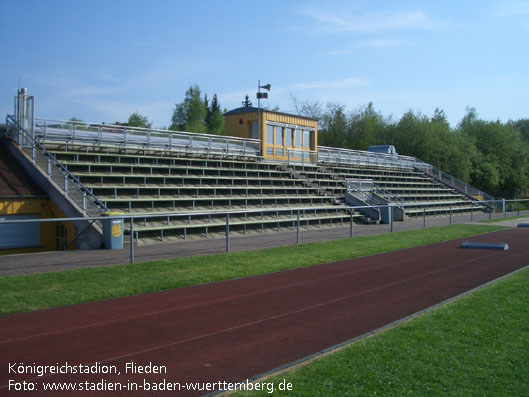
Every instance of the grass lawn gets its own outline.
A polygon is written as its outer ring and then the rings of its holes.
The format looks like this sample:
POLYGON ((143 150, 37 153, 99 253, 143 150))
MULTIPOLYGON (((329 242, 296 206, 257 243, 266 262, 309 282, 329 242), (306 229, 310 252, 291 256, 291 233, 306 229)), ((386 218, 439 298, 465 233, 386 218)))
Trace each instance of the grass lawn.
POLYGON ((514 216, 508 217, 494 218, 494 219, 479 221, 482 223, 493 223, 511 220, 521 219, 524 218, 528 218, 529 216, 527 215, 524 215, 520 216, 514 216))
POLYGON ((449 226, 420 230, 396 232, 392 234, 360 237, 323 242, 282 247, 190 258, 179 258, 161 261, 109 267, 90 268, 24 276, 12 276, 0 278, 0 315, 105 299, 195 285, 199 284, 284 270, 384 252, 459 238, 504 229, 498 226, 460 225, 449 226))
MULTIPOLYGON (((405 395, 426 396, 527 396, 529 389, 529 287, 529 268, 525 270, 479 290, 454 302, 448 304, 373 337, 365 339, 298 369, 286 372, 266 381, 275 383, 273 395, 304 396, 361 396, 374 395, 401 396, 405 395), (293 390, 287 393, 278 391, 278 383, 284 380, 293 384, 293 390)), ((236 395, 269 395, 262 393, 240 393, 236 395)))

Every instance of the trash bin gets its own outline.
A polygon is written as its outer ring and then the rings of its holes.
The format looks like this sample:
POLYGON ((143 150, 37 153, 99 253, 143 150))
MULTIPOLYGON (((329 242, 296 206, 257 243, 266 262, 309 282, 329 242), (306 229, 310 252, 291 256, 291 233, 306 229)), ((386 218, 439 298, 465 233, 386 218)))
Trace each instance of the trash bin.
MULTIPOLYGON (((123 249, 123 218, 115 219, 103 219, 103 229, 104 249, 123 249)), ((112 217, 123 215, 123 213, 119 212, 109 212, 101 215, 112 217)))

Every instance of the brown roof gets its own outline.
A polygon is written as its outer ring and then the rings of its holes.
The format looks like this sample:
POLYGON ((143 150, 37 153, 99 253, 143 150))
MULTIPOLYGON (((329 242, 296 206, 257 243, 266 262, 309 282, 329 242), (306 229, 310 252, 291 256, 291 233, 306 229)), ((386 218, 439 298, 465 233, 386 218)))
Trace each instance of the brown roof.
POLYGON ((0 141, 0 196, 8 197, 31 196, 44 196, 45 194, 38 186, 24 171, 9 152, 5 145, 10 144, 1 140, 0 141))

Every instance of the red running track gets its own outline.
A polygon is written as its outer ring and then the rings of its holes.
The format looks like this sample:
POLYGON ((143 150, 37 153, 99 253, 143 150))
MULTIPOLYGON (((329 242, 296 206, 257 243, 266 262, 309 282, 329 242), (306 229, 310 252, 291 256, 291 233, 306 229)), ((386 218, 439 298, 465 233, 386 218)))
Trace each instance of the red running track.
MULTIPOLYGON (((8 394, 9 380, 34 382, 41 395, 44 382, 118 382, 127 388, 127 382, 165 382, 234 382, 243 380, 287 364, 375 329, 443 301, 529 264, 529 229, 520 228, 377 255, 270 274, 99 302, 0 317, 0 395, 8 394), (115 366, 120 374, 68 374, 40 376, 33 374, 9 373, 9 363, 29 365, 99 364, 107 366, 115 366), (506 251, 459 249, 461 241, 508 242, 510 249, 506 251), (166 366, 166 374, 125 374, 126 362, 166 366)), ((199 395, 205 392, 181 391, 176 395, 199 395)), ((111 395, 135 394, 122 390, 111 395)), ((94 394, 78 392, 74 395, 94 394)))

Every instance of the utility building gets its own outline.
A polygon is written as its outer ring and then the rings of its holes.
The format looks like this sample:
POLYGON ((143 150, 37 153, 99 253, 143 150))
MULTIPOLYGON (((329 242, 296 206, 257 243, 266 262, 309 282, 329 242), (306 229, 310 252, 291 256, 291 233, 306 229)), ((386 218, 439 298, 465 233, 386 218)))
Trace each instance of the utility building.
POLYGON ((258 107, 241 107, 225 113, 225 127, 226 135, 244 138, 261 139, 262 157, 269 159, 317 162, 317 119, 261 109, 259 118, 258 107))

